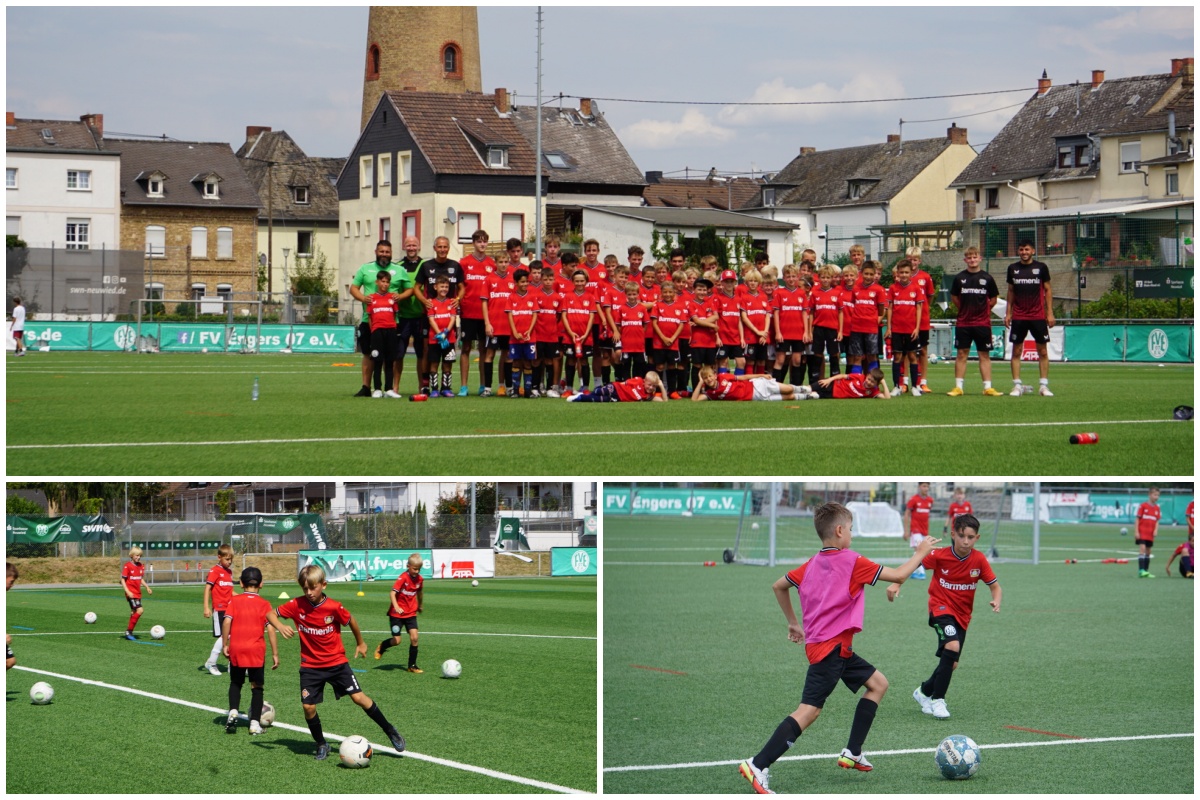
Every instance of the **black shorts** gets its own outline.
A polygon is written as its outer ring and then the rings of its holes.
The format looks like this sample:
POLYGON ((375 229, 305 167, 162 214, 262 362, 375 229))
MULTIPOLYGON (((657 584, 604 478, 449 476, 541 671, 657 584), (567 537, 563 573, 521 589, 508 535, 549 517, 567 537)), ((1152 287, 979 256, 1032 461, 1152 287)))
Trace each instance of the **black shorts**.
POLYGON ((371 350, 370 357, 375 360, 395 361, 397 349, 396 328, 380 328, 371 332, 371 350))
POLYGON ((509 347, 510 335, 506 334, 498 334, 488 337, 486 344, 487 349, 506 355, 509 347))
POLYGON ((598 350, 611 350, 615 348, 615 343, 611 335, 603 335, 608 330, 599 325, 594 325, 592 329, 591 338, 594 347, 598 350))
POLYGON ((485 338, 485 326, 482 318, 476 319, 470 319, 463 317, 461 320, 461 340, 465 342, 484 342, 485 338))
POLYGON ((227 612, 223 610, 214 610, 211 616, 211 620, 213 625, 213 634, 214 638, 220 638, 222 635, 222 624, 227 612))
POLYGON ((239 686, 243 685, 247 677, 252 685, 264 686, 265 676, 265 666, 261 665, 252 667, 242 666, 236 666, 231 664, 229 668, 230 683, 239 686))
POLYGON ((735 359, 743 357, 744 351, 743 346, 723 345, 716 349, 716 356, 717 360, 735 359))
POLYGON ((1152 548, 1155 542, 1151 539, 1135 538, 1135 545, 1144 545, 1148 550, 1152 548))
POLYGON ((564 356, 568 358, 590 358, 593 353, 593 347, 585 341, 579 347, 579 355, 576 355, 576 346, 575 341, 571 340, 562 345, 564 356))
POLYGON ((370 358, 371 348, 371 332, 369 322, 365 320, 360 323, 357 332, 357 342, 359 352, 365 357, 370 358))
POLYGON ((433 368, 436 365, 445 361, 447 356, 454 350, 454 344, 450 343, 445 349, 439 343, 427 343, 427 355, 429 368, 433 368))
POLYGON ((692 352, 690 344, 690 339, 684 339, 680 338, 678 342, 681 362, 686 364, 691 363, 692 357, 692 352))
POLYGON ((426 318, 402 318, 398 319, 396 361, 402 361, 411 342, 412 347, 418 358, 423 356, 424 344, 427 338, 426 318))
POLYGON ((941 656, 947 642, 956 640, 959 644, 960 654, 965 642, 966 631, 952 615, 943 615, 935 616, 930 614, 928 624, 935 629, 938 636, 938 646, 934 656, 941 656))
POLYGON ((549 361, 561 357, 561 345, 556 342, 537 342, 537 355, 538 359, 549 361))
POLYGON ((842 647, 838 646, 822 661, 809 665, 802 696, 801 704, 822 708, 826 699, 836 687, 840 680, 855 694, 871 677, 878 670, 855 652, 844 658, 840 653, 842 647))
POLYGON ((647 363, 646 358, 646 354, 643 352, 628 352, 622 351, 621 363, 628 365, 644 365, 647 363))
POLYGON ((1046 344, 1049 340, 1049 329, 1046 320, 1018 320, 1014 319, 1011 324, 1010 341, 1015 344, 1023 343, 1031 333, 1037 344, 1046 344))
POLYGON ((810 351, 809 345, 801 340, 790 339, 786 339, 776 346, 776 353, 795 354, 802 354, 810 351))
POLYGON ((768 349, 769 345, 765 344, 749 344, 744 349, 745 352, 744 357, 746 361, 753 362, 765 362, 768 358, 768 349))
POLYGON ((864 333, 860 332, 852 332, 850 335, 849 346, 849 354, 855 356, 873 356, 880 354, 879 335, 877 332, 864 333))
POLYGON ((836 353, 839 349, 839 344, 837 340, 837 329, 825 326, 813 326, 813 340, 812 345, 814 353, 821 354, 831 350, 836 353))
POLYGON ((976 348, 979 353, 990 353, 992 346, 992 331, 990 326, 963 326, 955 328, 955 350, 969 350, 973 343, 976 348))
POLYGON ((398 618, 388 615, 388 626, 393 636, 400 636, 403 631, 410 631, 419 629, 416 615, 410 617, 402 618, 398 618))
POLYGON ((927 350, 929 345, 930 333, 930 329, 924 329, 919 331, 919 345, 922 350, 927 350))
POLYGON ((300 667, 301 702, 305 704, 313 705, 320 704, 323 700, 323 693, 326 682, 333 687, 335 700, 347 695, 351 695, 362 691, 348 661, 337 666, 322 668, 300 667))
POLYGON ((6 645, 6 660, 10 660, 15 659, 15 655, 12 650, 10 646, 6 645))
POLYGON ((142 607, 142 602, 140 598, 132 598, 126 597, 127 601, 130 607, 131 611, 135 611, 142 607))
POLYGON ((850 346, 851 334, 847 332, 843 334, 843 338, 840 343, 841 355, 850 355, 851 351, 850 346))
POLYGON ((890 337, 890 344, 893 354, 905 354, 913 352, 917 352, 920 348, 919 341, 914 338, 912 334, 893 333, 890 337))
POLYGON ((713 347, 697 347, 693 346, 690 351, 691 359, 691 363, 695 366, 715 366, 717 362, 717 348, 713 347))
POLYGON ((682 363, 681 355, 678 350, 673 350, 665 348, 654 348, 652 355, 652 363, 658 366, 668 366, 677 365, 682 363))
POLYGON ((834 382, 826 386, 822 386, 818 383, 814 382, 810 387, 818 396, 821 399, 833 399, 834 382))

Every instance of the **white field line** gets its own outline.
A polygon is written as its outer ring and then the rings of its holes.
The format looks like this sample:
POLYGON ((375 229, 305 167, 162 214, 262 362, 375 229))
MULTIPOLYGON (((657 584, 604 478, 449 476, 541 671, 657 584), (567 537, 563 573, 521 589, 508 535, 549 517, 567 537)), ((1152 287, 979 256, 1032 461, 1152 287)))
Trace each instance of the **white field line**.
POLYGON ((133 448, 175 446, 216 446, 302 444, 324 444, 358 442, 411 442, 416 443, 465 440, 560 438, 631 436, 660 435, 700 435, 750 433, 798 433, 898 430, 967 430, 1001 428, 1081 427, 1107 425, 1178 424, 1173 419, 1143 419, 1139 420, 1106 420, 998 423, 868 425, 815 427, 800 425, 794 426, 672 429, 648 431, 619 431, 615 430, 505 433, 492 434, 476 433, 406 436, 354 436, 196 441, 175 440, 147 442, 74 443, 6 445, 7 450, 46 450, 84 448, 133 448))
MULTIPOLYGON (((657 567, 666 566, 700 566, 704 563, 700 561, 672 562, 631 562, 611 561, 606 559, 602 562, 604 567, 621 566, 653 566, 657 567)), ((712 561, 717 559, 708 559, 712 561)))
MULTIPOLYGON (((588 792, 537 780, 415 752, 405 749, 403 756, 498 779, 560 793, 590 794, 588 792)), ((15 668, 36 674, 122 692, 218 714, 226 714, 227 710, 181 699, 108 683, 18 665, 15 668)), ((272 726, 295 732, 309 734, 309 728, 276 721, 272 726)), ((397 755, 401 755, 389 746, 372 744, 375 750, 397 755)), ((341 741, 347 736, 325 732, 326 739, 341 741)), ((240 719, 246 719, 246 715, 240 715, 240 719)))
MULTIPOLYGON (((987 744, 979 744, 980 750, 1085 744, 1194 737, 1194 733, 1165 734, 1042 741, 987 744)), ((664 770, 737 765, 746 759, 734 759, 717 761, 651 765, 638 765, 603 768, 604 773, 615 772, 656 771, 664 770)), ((872 757, 893 755, 934 754, 934 748, 913 748, 882 751, 864 751, 864 754, 872 757)), ((794 756, 783 756, 779 761, 797 761, 827 759, 837 759, 838 753, 810 754, 794 756)))
MULTIPOLYGON (((427 636, 432 635, 498 637, 575 640, 596 641, 597 637, 503 633, 459 632, 421 631, 422 635, 427 636)), ((99 630, 91 631, 58 631, 39 633, 35 632, 27 633, 11 633, 13 637, 24 636, 32 637, 45 636, 76 635, 120 635, 121 631, 115 630, 99 630)), ((211 637, 212 629, 202 629, 200 630, 169 630, 168 634, 172 635, 191 634, 206 634, 211 637)), ((360 629, 363 634, 385 634, 391 631, 383 630, 360 629)), ((343 636, 349 635, 350 631, 343 631, 343 636)))

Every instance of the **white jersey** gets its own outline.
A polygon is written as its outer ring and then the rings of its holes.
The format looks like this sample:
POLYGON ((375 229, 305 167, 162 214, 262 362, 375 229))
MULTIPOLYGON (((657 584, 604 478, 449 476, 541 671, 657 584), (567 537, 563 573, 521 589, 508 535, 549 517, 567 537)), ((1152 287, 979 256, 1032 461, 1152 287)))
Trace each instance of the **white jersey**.
POLYGON ((11 330, 14 332, 20 332, 24 330, 26 313, 24 305, 18 305, 13 308, 11 316, 12 316, 11 330))

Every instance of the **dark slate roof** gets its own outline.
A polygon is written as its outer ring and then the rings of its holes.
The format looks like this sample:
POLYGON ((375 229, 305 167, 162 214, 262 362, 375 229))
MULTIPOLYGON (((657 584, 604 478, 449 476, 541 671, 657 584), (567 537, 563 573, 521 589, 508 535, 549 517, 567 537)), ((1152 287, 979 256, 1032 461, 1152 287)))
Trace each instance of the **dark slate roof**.
POLYGON ((798 156, 766 184, 779 185, 775 205, 788 205, 809 208, 873 205, 890 200, 950 146, 950 139, 940 138, 874 144, 808 153, 798 156), (848 190, 850 180, 869 181, 875 184, 858 199, 850 199, 848 190))
MULTIPOLYGON (((952 182, 951 186, 1000 182, 1043 175, 1055 169, 1057 161, 1057 137, 1096 135, 1102 132, 1130 132, 1145 129, 1145 116, 1180 78, 1161 74, 1106 80, 1095 89, 1089 84, 1074 84, 1052 87, 1042 96, 1033 96, 993 139, 972 163, 952 182)), ((1151 129, 1165 129, 1165 113, 1162 125, 1151 129)))
POLYGON ((643 198, 648 206, 686 208, 711 208, 721 210, 730 210, 744 207, 759 196, 764 179, 730 178, 732 184, 706 179, 662 179, 648 184, 643 191, 643 198))
POLYGON ((652 207, 600 206, 584 206, 585 210, 590 209, 647 221, 660 225, 675 226, 713 226, 723 228, 789 230, 799 228, 796 224, 744 214, 713 209, 697 209, 652 207))
POLYGON ((239 208, 260 208, 258 196, 229 144, 156 140, 115 140, 121 152, 121 192, 123 205, 189 206, 239 208), (203 184, 189 181, 192 175, 215 173, 220 176, 220 196, 215 199, 203 198, 203 184), (146 183, 137 179, 139 175, 151 173, 156 170, 166 174, 163 197, 148 197, 146 183))
MULTIPOLYGON (((569 165, 569 169, 557 169, 543 162, 543 174, 553 183, 613 184, 643 186, 647 181, 593 101, 591 116, 585 116, 577 109, 561 109, 544 107, 542 111, 542 141, 543 153, 556 152, 563 154, 569 165)), ((513 108, 510 112, 512 120, 531 148, 536 148, 536 134, 537 118, 533 105, 513 108)))
POLYGON ((262 203, 260 214, 265 218, 267 213, 268 193, 270 193, 271 215, 276 220, 316 220, 337 222, 339 215, 339 204, 335 182, 346 162, 345 158, 309 157, 285 131, 266 131, 242 145, 236 153, 244 170, 262 203), (309 190, 309 204, 296 204, 292 188, 306 185, 309 190), (275 164, 272 179, 268 181, 271 162, 275 164))
POLYGON ((1097 135, 1101 136, 1118 135, 1131 133, 1164 131, 1168 129, 1170 109, 1175 111, 1175 123, 1177 131, 1193 128, 1194 122, 1194 86, 1177 83, 1170 87, 1161 99, 1152 106, 1145 115, 1103 127, 1097 135))
POLYGON ((81 152, 117 154, 119 149, 111 147, 111 141, 107 142, 92 129, 79 120, 56 120, 24 119, 16 118, 14 127, 6 129, 6 150, 35 150, 41 152, 81 152), (54 143, 52 144, 44 138, 41 132, 49 128, 54 143))
POLYGON ((496 113, 494 95, 477 93, 448 93, 388 90, 380 100, 390 102, 400 116, 417 146, 436 174, 480 174, 535 175, 535 153, 510 118, 496 113), (471 143, 472 136, 485 146, 489 141, 508 145, 508 167, 505 171, 489 168, 483 159, 484 155, 471 143))

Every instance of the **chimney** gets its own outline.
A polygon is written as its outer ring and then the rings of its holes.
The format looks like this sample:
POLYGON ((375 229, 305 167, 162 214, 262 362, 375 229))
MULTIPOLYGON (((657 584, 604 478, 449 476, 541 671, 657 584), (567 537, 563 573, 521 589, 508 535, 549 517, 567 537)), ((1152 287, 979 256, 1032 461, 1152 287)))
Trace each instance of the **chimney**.
POLYGON ((887 143, 896 143, 900 142, 900 134, 887 134, 887 143))
POLYGON ((507 89, 503 88, 497 88, 495 91, 495 107, 499 114, 507 114, 509 111, 509 101, 507 89))
POLYGON ((1171 67, 1170 76, 1174 77, 1180 74, 1185 59, 1179 58, 1171 58, 1171 67))
POLYGON ((85 114, 80 117, 81 122, 93 130, 97 136, 103 137, 103 114, 85 114))
POLYGON ((802 157, 814 154, 818 149, 814 147, 809 147, 801 146, 800 149, 800 154, 802 157))
POLYGON ((15 128, 15 112, 7 111, 6 114, 6 128, 15 128))
POLYGON ((1092 70, 1092 88, 1096 89, 1104 82, 1105 76, 1105 70, 1092 70))
POLYGON ((248 144, 257 140, 257 139, 262 133, 271 132, 272 128, 268 126, 246 126, 246 141, 248 144))
POLYGON ((648 184, 655 184, 660 183, 663 177, 663 171, 647 171, 645 174, 646 180, 648 184))
POLYGON ((589 98, 580 98, 580 112, 583 117, 592 117, 592 100, 589 98))
POLYGON ((968 129, 958 127, 955 121, 951 127, 947 129, 947 138, 952 145, 957 144, 968 145, 968 129))
POLYGON ((1038 81, 1038 85, 1037 94, 1039 97, 1045 95, 1051 87, 1052 83, 1047 74, 1046 70, 1044 68, 1042 76, 1038 81))

